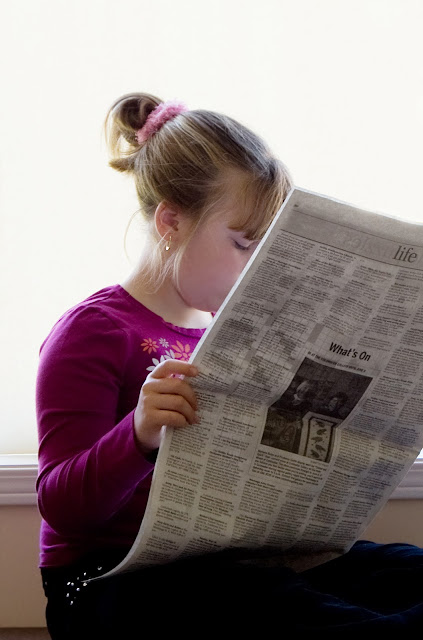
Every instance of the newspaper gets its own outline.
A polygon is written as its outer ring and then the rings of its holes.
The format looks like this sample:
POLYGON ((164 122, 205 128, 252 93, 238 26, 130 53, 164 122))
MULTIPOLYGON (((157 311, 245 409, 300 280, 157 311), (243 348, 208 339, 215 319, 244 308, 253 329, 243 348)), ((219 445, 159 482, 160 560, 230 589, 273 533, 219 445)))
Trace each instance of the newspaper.
POLYGON ((285 564, 301 570, 348 551, 407 473, 423 446, 423 226, 364 210, 303 189, 294 188, 191 357, 201 373, 191 381, 198 398, 200 424, 181 430, 167 429, 158 455, 147 508, 137 538, 125 559, 106 575, 225 549, 263 550, 281 556, 285 564))

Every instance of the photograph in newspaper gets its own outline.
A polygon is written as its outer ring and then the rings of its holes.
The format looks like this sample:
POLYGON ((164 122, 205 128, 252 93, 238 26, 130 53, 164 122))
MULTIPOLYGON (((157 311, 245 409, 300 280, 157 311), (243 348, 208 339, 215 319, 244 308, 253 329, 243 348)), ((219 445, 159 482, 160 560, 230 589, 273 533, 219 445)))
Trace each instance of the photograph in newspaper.
POLYGON ((192 382, 198 400, 200 423, 184 430, 166 429, 158 454, 147 508, 139 533, 128 555, 111 573, 224 549, 242 549, 279 555, 287 565, 304 568, 346 552, 364 531, 409 470, 423 446, 423 226, 359 209, 316 193, 294 188, 197 347, 191 360, 201 372, 192 382))
MULTIPOLYGON (((331 457, 334 439, 334 430, 352 410, 372 380, 368 377, 349 371, 343 371, 305 358, 299 368, 287 390, 269 408, 267 415, 261 444, 280 449, 329 463, 331 457)), ((341 346, 333 343, 333 352, 341 346)))

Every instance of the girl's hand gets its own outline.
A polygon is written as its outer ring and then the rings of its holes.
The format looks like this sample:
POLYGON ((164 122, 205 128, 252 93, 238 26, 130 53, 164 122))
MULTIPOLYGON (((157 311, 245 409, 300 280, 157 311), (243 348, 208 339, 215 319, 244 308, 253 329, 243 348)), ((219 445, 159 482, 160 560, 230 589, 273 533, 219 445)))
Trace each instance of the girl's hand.
POLYGON ((179 428, 199 421, 196 414, 197 402, 195 394, 189 383, 179 376, 195 376, 199 373, 196 367, 186 362, 175 360, 166 360, 158 365, 147 377, 142 386, 137 406, 134 415, 134 428, 138 445, 142 452, 147 454, 159 447, 163 425, 179 428))

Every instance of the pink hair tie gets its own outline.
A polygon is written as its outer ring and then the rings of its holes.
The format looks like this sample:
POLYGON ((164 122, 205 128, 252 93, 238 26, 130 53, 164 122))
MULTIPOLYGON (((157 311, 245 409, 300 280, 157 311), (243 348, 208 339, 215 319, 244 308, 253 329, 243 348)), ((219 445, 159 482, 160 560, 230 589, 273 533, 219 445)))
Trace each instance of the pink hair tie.
POLYGON ((176 101, 167 101, 159 104, 148 116, 144 125, 135 133, 138 144, 141 144, 158 131, 163 125, 163 124, 172 119, 181 113, 188 110, 186 105, 184 103, 176 101))

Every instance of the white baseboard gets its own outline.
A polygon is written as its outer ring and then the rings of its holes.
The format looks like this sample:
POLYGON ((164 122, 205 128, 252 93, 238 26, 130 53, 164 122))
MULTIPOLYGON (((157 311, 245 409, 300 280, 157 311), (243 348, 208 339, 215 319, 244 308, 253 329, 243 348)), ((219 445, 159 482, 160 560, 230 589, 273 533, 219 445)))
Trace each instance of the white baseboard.
MULTIPOLYGON (((0 455, 0 505, 33 505, 37 504, 35 485, 38 471, 37 456, 34 454, 22 454, 20 455, 0 455)), ((423 499, 423 459, 419 458, 414 464, 401 483, 394 492, 390 499, 423 499)))
POLYGON ((36 505, 37 503, 35 484, 38 472, 37 454, 12 454, 10 455, 0 455, 0 505, 36 505))

